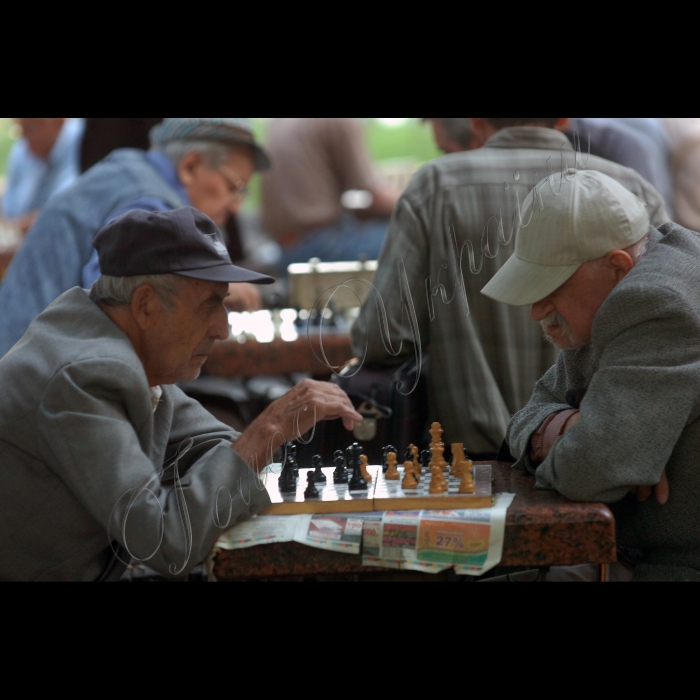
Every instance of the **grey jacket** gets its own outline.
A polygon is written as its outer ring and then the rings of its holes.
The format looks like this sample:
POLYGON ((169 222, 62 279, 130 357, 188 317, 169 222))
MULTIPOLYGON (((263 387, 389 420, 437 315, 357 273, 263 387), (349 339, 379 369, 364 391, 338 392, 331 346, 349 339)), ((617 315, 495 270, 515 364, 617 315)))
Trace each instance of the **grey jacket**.
POLYGON ((133 554, 164 575, 181 576, 204 559, 224 528, 269 506, 269 497, 257 477, 230 447, 238 435, 173 386, 166 386, 155 414, 145 372, 127 337, 78 287, 67 292, 34 320, 25 336, 0 362, 0 580, 117 580, 133 554), (163 470, 181 452, 178 464, 163 470))
POLYGON ((512 418, 506 438, 514 456, 520 457, 515 466, 534 471, 539 487, 552 488, 575 501, 601 501, 614 505, 619 545, 645 551, 645 563, 637 567, 637 579, 700 579, 700 466, 697 459, 700 452, 700 234, 670 223, 652 231, 648 252, 609 296, 594 319, 591 345, 579 351, 562 351, 557 362, 538 383, 529 404, 512 418), (535 469, 528 456, 530 438, 548 415, 567 408, 566 390, 588 388, 581 406, 582 420, 556 442, 547 459, 535 469), (665 468, 670 484, 670 501, 661 506, 653 496, 641 504, 630 491, 631 486, 657 484, 665 468))
POLYGON ((371 296, 364 304, 364 312, 352 329, 354 354, 370 362, 391 365, 410 359, 420 350, 430 350, 429 402, 430 419, 443 423, 446 442, 463 442, 469 453, 494 453, 500 448, 511 416, 526 405, 536 382, 556 360, 557 351, 544 340, 538 326, 531 321, 528 309, 502 305, 482 295, 480 290, 511 256, 518 228, 517 210, 533 187, 547 174, 578 163, 614 178, 646 203, 652 224, 658 226, 669 221, 661 195, 636 172, 600 158, 577 157, 562 132, 537 127, 513 127, 500 130, 479 150, 448 155, 433 161, 416 174, 398 203, 380 258, 374 283, 386 308, 390 345, 397 355, 392 358, 384 342, 381 316, 371 296))

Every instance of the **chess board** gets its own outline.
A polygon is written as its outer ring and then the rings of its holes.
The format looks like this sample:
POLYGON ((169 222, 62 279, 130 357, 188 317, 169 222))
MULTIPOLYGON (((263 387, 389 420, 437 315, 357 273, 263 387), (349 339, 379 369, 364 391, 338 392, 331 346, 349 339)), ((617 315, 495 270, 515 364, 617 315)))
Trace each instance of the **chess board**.
POLYGON ((263 514, 319 514, 353 512, 424 510, 445 510, 492 507, 492 464, 474 464, 475 494, 458 494, 460 479, 448 477, 449 491, 443 494, 429 494, 430 473, 424 473, 417 489, 404 491, 402 487, 403 467, 398 467, 402 478, 397 481, 389 481, 385 479, 381 466, 369 466, 368 471, 373 478, 366 491, 350 491, 347 484, 333 484, 333 467, 322 469, 328 482, 315 484, 320 498, 305 500, 304 495, 307 485, 307 473, 310 469, 300 468, 296 494, 281 494, 278 487, 281 465, 270 466, 260 475, 272 501, 272 506, 263 514))

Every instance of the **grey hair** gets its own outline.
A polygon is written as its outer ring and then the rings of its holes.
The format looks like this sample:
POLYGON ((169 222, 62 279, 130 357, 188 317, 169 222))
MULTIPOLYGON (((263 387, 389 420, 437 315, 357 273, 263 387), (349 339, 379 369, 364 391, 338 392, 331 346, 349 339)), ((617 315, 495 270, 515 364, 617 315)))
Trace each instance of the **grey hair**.
POLYGON ((225 163, 231 155, 236 146, 213 141, 183 140, 175 140, 158 147, 159 150, 166 155, 177 168, 186 155, 192 152, 200 153, 208 166, 214 169, 219 167, 225 163))
MULTIPOLYGON (((650 235, 649 233, 636 243, 621 250, 629 254, 633 261, 634 265, 637 265, 642 258, 647 252, 650 235)), ((606 255, 601 257, 590 262, 600 266, 605 264, 606 255)))
POLYGON ((166 309, 171 312, 175 307, 174 300, 181 293, 183 278, 175 274, 159 274, 157 275, 145 275, 129 277, 115 277, 103 275, 96 280, 90 291, 90 298, 93 302, 112 307, 122 306, 130 304, 137 289, 144 285, 151 285, 166 309))
POLYGON ((649 232, 647 235, 635 244, 624 249, 632 258, 635 266, 647 252, 650 235, 649 232))

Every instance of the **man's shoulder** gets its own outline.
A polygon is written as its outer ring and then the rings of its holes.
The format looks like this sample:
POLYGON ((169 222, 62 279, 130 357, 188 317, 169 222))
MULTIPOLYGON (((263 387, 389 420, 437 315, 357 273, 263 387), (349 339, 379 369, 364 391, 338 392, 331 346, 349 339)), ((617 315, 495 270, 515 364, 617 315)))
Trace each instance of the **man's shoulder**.
POLYGON ((609 296, 596 319, 596 326, 599 331, 611 331, 644 322, 673 319, 678 326, 678 334, 693 333, 700 339, 700 234, 669 222, 657 231, 652 229, 648 252, 609 296))
POLYGON ((140 361, 127 337, 89 298, 85 289, 73 288, 62 295, 33 321, 24 337, 0 362, 1 367, 35 365, 37 369, 43 367, 43 374, 48 377, 68 365, 76 365, 80 363, 117 364, 130 371, 143 371, 140 361))

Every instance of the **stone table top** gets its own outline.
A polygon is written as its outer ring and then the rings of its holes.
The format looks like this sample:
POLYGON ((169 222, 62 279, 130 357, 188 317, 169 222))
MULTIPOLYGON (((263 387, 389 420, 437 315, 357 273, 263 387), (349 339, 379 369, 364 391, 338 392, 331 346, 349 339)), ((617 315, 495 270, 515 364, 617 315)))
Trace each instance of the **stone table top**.
MULTIPOLYGON (((516 497, 507 513, 502 560, 499 567, 539 567, 584 564, 607 564, 616 561, 615 520, 609 508, 601 503, 575 503, 553 491, 537 490, 533 476, 519 470, 514 470, 509 463, 494 463, 494 493, 515 493, 516 497)), ((219 581, 264 578, 308 577, 367 573, 380 571, 374 567, 362 567, 361 556, 327 551, 292 542, 263 545, 247 549, 221 552, 217 555, 214 572, 219 581)))

